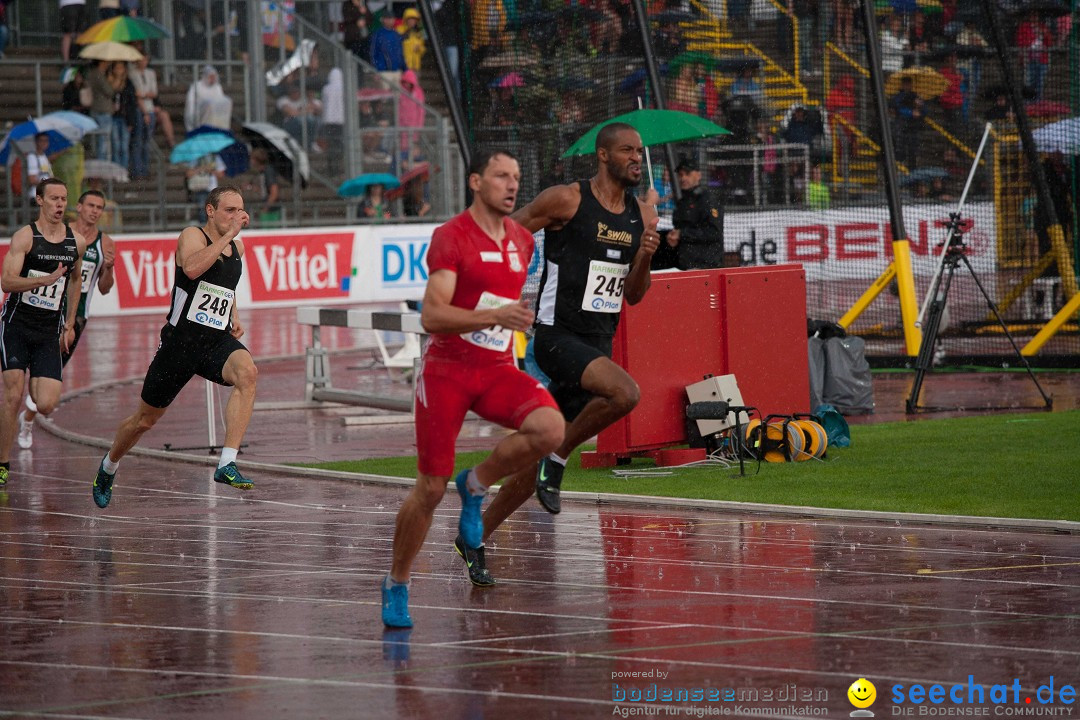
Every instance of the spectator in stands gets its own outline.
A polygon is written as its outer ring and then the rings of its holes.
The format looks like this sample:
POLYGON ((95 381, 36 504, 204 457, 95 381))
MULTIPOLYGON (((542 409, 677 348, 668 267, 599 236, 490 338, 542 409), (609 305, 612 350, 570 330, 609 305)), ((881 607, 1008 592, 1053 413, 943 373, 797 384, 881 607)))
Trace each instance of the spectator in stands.
POLYGON ((111 155, 109 151, 114 108, 115 91, 109 80, 107 74, 110 64, 108 60, 101 60, 86 73, 86 83, 91 91, 91 115, 98 124, 101 131, 96 136, 95 156, 99 159, 110 159, 111 155))
POLYGON ((123 14, 133 17, 138 17, 141 13, 140 0, 120 0, 121 9, 123 14))
POLYGON ((308 88, 306 95, 301 93, 301 86, 291 78, 287 83, 287 93, 278 99, 276 105, 282 117, 281 126, 303 145, 312 143, 317 139, 318 122, 322 112, 322 103, 314 96, 315 92, 314 88, 308 88))
POLYGON ((611 0, 597 0, 589 5, 597 11, 598 17, 589 23, 592 46, 597 54, 604 56, 609 56, 617 52, 621 42, 621 37, 623 30, 622 20, 616 8, 611 0))
POLYGON ((957 63, 964 85, 964 104, 962 108, 962 116, 966 123, 970 115, 970 102, 977 92, 980 84, 982 63, 978 56, 979 52, 988 46, 987 42, 975 27, 974 22, 969 19, 964 22, 956 37, 956 44, 962 48, 968 49, 963 58, 957 63))
POLYGON ((904 77, 901 83, 901 90, 889 100, 889 107, 892 114, 894 143, 898 161, 906 166, 908 171, 913 170, 917 165, 917 153, 920 133, 923 124, 924 106, 923 100, 914 92, 912 78, 904 77))
POLYGON ((421 16, 419 10, 411 6, 404 11, 402 23, 397 29, 402 38, 403 50, 406 68, 412 71, 418 75, 420 70, 423 56, 426 51, 427 40, 425 30, 420 26, 421 16))
MULTIPOLYGON (((423 105, 425 98, 423 89, 420 85, 416 75, 412 69, 408 69, 401 75, 401 92, 398 97, 399 106, 398 113, 398 119, 401 127, 423 127, 425 120, 425 111, 423 105)), ((416 160, 423 156, 420 133, 403 132, 401 136, 401 157, 406 160, 416 160)))
POLYGON ((86 0, 59 0, 60 27, 62 35, 61 44, 61 57, 66 66, 69 62, 71 49, 75 38, 84 28, 86 8, 86 0))
POLYGON ((933 37, 931 29, 927 22, 927 15, 922 12, 914 12, 908 31, 908 49, 914 53, 914 65, 925 65, 925 55, 933 48, 933 37))
POLYGON ((798 21, 800 64, 802 74, 807 75, 819 74, 820 70, 814 60, 816 49, 819 45, 818 40, 818 22, 820 11, 819 0, 788 0, 790 9, 798 21))
POLYGON ((748 144, 762 146, 760 152, 757 156, 763 181, 765 198, 767 202, 780 202, 780 193, 782 189, 781 166, 778 160, 778 153, 774 147, 777 143, 777 139, 770 130, 768 122, 765 118, 758 117, 755 122, 754 133, 749 139, 748 144))
POLYGON ((138 121, 139 109, 134 87, 127 75, 127 64, 123 62, 113 62, 109 70, 108 79, 114 91, 114 111, 112 115, 111 160, 126 169, 130 169, 130 152, 132 132, 138 121))
POLYGON ((685 51, 685 41, 677 21, 666 20, 660 23, 655 40, 656 55, 662 60, 670 60, 685 51))
POLYGON ((106 20, 118 16, 122 13, 120 5, 120 0, 99 0, 98 5, 98 14, 100 20, 106 20))
POLYGON ((9 27, 7 21, 7 6, 15 0, 0 0, 0 59, 3 59, 9 37, 9 27))
POLYGON ((1025 83, 1034 90, 1036 100, 1041 100, 1050 60, 1047 48, 1052 47, 1054 42, 1050 29, 1037 12, 1030 12, 1017 28, 1015 43, 1023 52, 1025 79, 1025 83))
POLYGON ((464 20, 461 10, 461 0, 445 0, 434 14, 436 29, 442 42, 449 68, 454 80, 454 90, 460 100, 461 94, 460 54, 463 43, 462 24, 464 20))
POLYGON ((189 201, 196 206, 199 213, 199 221, 204 224, 208 221, 205 210, 208 194, 219 185, 220 181, 224 179, 226 171, 226 166, 220 155, 210 154, 190 163, 185 172, 189 201))
POLYGON ((816 144, 815 138, 820 134, 821 130, 811 119, 805 107, 797 104, 793 109, 787 125, 783 132, 783 138, 786 143, 804 144, 810 147, 816 144))
POLYGON ((336 67, 330 70, 327 81, 322 90, 321 96, 322 106, 322 115, 320 127, 319 146, 320 150, 326 151, 328 173, 333 177, 341 173, 341 153, 336 151, 342 147, 344 132, 344 77, 341 69, 336 67))
POLYGON ((373 35, 371 45, 371 58, 372 64, 392 87, 398 85, 400 81, 400 73, 407 69, 405 62, 402 36, 394 28, 394 16, 388 11, 384 11, 380 18, 380 26, 373 35))
POLYGON ((357 57, 370 59, 371 31, 375 20, 365 0, 345 0, 342 4, 342 11, 343 17, 342 24, 344 45, 357 57))
POLYGON ((384 198, 384 186, 381 184, 372 184, 367 186, 364 199, 360 202, 359 209, 360 217, 373 219, 377 222, 392 217, 390 205, 384 198))
POLYGON ((231 125, 232 101, 225 93, 217 72, 213 66, 207 65, 202 68, 199 80, 191 84, 186 97, 184 116, 185 130, 190 131, 202 126, 209 126, 229 130, 231 125))
POLYGON ((507 17, 502 0, 471 0, 471 49, 477 56, 476 61, 478 65, 487 56, 504 48, 508 39, 506 31, 507 17))
POLYGON ((882 69, 887 73, 897 72, 903 68, 905 55, 908 50, 908 40, 903 31, 902 19, 899 15, 894 13, 888 17, 885 30, 881 32, 881 61, 882 69))
POLYGON ((987 111, 986 116, 987 121, 994 123, 1004 121, 1015 122, 1015 118, 1013 111, 1007 92, 1003 89, 993 95, 993 103, 987 111))
POLYGON ((277 173, 271 163, 268 151, 261 147, 251 150, 249 170, 241 176, 237 184, 244 192, 244 197, 253 204, 249 212, 259 227, 277 227, 281 221, 280 186, 277 173))
POLYGON ((806 187, 805 198, 807 206, 811 209, 822 210, 828 209, 831 205, 831 195, 829 187, 824 180, 821 166, 812 166, 810 172, 810 177, 806 187))
POLYGON ((855 140, 856 115, 855 78, 851 75, 841 75, 831 89, 826 99, 826 110, 831 114, 834 137, 838 144, 835 155, 839 166, 837 170, 840 178, 846 182, 849 175, 850 162, 855 140))
MULTIPOLYGON (((156 125, 160 127, 170 149, 176 145, 175 133, 171 117, 167 109, 162 106, 159 100, 159 95, 156 72, 148 66, 149 56, 145 48, 140 45, 139 49, 143 52, 145 60, 140 61, 133 66, 129 65, 129 77, 135 85, 137 94, 141 91, 143 93, 142 97, 149 98, 153 109, 156 125)), ((153 129, 151 129, 151 139, 153 136, 153 129)))
POLYGON ((27 183, 27 196, 32 204, 36 195, 36 187, 40 181, 53 175, 51 162, 46 153, 49 143, 49 135, 43 132, 35 135, 35 148, 26 155, 27 183))
POLYGON ((756 69, 752 64, 746 64, 741 68, 739 76, 735 80, 732 85, 730 91, 733 96, 744 96, 750 98, 758 109, 766 109, 766 103, 764 89, 762 85, 758 80, 755 73, 756 69))
POLYGON ((966 102, 963 79, 957 65, 957 56, 955 52, 951 52, 946 57, 938 72, 947 80, 946 88, 937 99, 937 103, 944 114, 944 120, 947 127, 955 133, 963 129, 962 118, 960 113, 966 102))
POLYGON ((86 75, 87 69, 84 65, 77 68, 73 68, 68 70, 67 82, 63 85, 62 92, 61 109, 79 112, 86 115, 91 115, 91 106, 93 98, 92 91, 86 83, 86 75))
POLYGON ((414 178, 408 182, 404 189, 403 202, 403 212, 406 217, 422 217, 426 216, 430 213, 431 209, 430 203, 426 200, 428 184, 423 176, 414 178))
POLYGON ((155 103, 158 93, 156 72, 148 67, 148 57, 144 55, 140 60, 128 66, 128 76, 134 88, 138 106, 137 119, 132 132, 131 180, 135 181, 149 179, 149 150, 153 140, 157 117, 157 108, 155 103))
POLYGON ((834 20, 834 37, 837 44, 842 50, 850 52, 857 47, 855 24, 856 12, 860 5, 859 0, 832 0, 832 12, 834 20))

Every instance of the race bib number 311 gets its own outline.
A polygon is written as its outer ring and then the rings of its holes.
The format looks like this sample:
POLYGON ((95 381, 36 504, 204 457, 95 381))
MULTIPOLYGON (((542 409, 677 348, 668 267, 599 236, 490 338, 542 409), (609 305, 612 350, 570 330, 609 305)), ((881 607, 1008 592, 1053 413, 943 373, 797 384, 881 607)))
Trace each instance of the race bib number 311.
POLYGON ((235 298, 235 291, 200 280, 186 317, 189 321, 205 327, 224 330, 228 327, 235 298))
MULTIPOLYGON (((62 275, 56 281, 49 285, 32 289, 23 295, 24 300, 31 306, 50 311, 59 311, 63 300, 66 287, 67 275, 62 275)), ((30 269, 26 276, 30 278, 42 277, 52 274, 47 272, 30 269)))
MULTIPOLYGON (((505 352, 510 346, 513 334, 512 330, 497 325, 493 327, 460 334, 461 338, 474 345, 497 352, 505 352)), ((476 307, 477 310, 494 309, 517 301, 515 300, 495 295, 489 292, 484 292, 480 297, 476 307)))
POLYGON ((625 280, 629 272, 629 264, 612 263, 600 260, 592 260, 589 267, 589 275, 582 302, 582 310, 594 312, 619 313, 622 307, 625 280))

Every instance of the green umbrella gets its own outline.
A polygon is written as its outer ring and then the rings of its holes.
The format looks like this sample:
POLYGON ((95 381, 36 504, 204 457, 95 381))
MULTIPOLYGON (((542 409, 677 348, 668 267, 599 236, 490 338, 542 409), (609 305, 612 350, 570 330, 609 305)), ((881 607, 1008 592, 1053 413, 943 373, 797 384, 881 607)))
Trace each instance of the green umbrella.
POLYGON ((595 141, 600 130, 605 126, 612 123, 626 123, 635 128, 641 136, 644 145, 649 146, 715 136, 731 133, 721 126, 692 114, 674 110, 639 109, 607 120, 595 126, 573 144, 561 157, 565 158, 580 155, 588 155, 595 152, 595 141))
POLYGON ((679 70, 686 65, 700 65, 707 71, 712 71, 716 69, 718 57, 703 51, 687 51, 677 55, 668 62, 668 74, 673 76, 678 74, 679 70))

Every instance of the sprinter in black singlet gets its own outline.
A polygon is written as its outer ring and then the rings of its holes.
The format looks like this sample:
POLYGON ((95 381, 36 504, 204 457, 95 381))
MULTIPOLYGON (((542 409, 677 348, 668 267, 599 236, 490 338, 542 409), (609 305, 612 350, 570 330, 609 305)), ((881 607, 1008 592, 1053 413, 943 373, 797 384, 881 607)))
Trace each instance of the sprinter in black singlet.
POLYGON ((63 221, 67 203, 67 188, 58 178, 45 178, 38 183, 36 193, 39 214, 37 222, 21 228, 13 235, 9 250, 3 261, 0 287, 9 294, 0 317, 0 347, 5 397, 4 410, 0 418, 0 487, 8 481, 11 446, 15 437, 18 413, 28 372, 30 393, 42 413, 48 415, 58 404, 61 391, 61 349, 70 347, 74 337, 74 320, 80 288, 81 257, 86 247, 86 240, 63 221))
POLYGON ((537 302, 534 347, 537 364, 551 380, 549 389, 567 420, 563 444, 540 462, 537 469, 528 468, 507 480, 484 514, 484 539, 531 495, 535 486, 539 501, 551 513, 561 510, 559 492, 566 459, 576 447, 635 408, 640 392, 634 380, 609 357, 623 302, 635 304, 643 299, 650 285, 650 261, 659 244, 656 207, 639 201, 630 191, 641 183, 643 148, 640 136, 632 126, 615 122, 602 128, 596 139, 597 173, 590 180, 548 188, 511 216, 532 232, 545 228, 545 264, 537 302))
MULTIPOLYGON (((62 349, 61 357, 62 367, 66 366, 77 346, 87 322, 87 314, 96 289, 105 294, 110 292, 114 284, 113 264, 115 255, 115 247, 113 239, 97 227, 105 208, 105 195, 98 190, 88 190, 81 195, 76 206, 76 219, 72 226, 76 233, 86 239, 87 245, 82 257, 81 270, 81 288, 74 323, 74 337, 68 346, 62 349)), ((26 409, 18 415, 18 445, 25 450, 31 448, 33 443, 32 432, 37 409, 33 396, 26 394, 26 409)))
POLYGON ((196 375, 233 389, 225 411, 225 440, 214 481, 249 490, 254 484, 239 473, 235 460, 254 407, 257 369, 246 347, 238 340, 244 333, 236 308, 236 288, 242 273, 243 244, 236 236, 250 223, 239 189, 223 185, 210 192, 205 207, 208 219, 204 228, 188 227, 179 236, 172 301, 157 351, 145 377, 138 409, 119 426, 111 448, 101 462, 92 488, 95 504, 104 509, 110 502, 114 478, 119 461, 158 420, 190 379, 196 375))

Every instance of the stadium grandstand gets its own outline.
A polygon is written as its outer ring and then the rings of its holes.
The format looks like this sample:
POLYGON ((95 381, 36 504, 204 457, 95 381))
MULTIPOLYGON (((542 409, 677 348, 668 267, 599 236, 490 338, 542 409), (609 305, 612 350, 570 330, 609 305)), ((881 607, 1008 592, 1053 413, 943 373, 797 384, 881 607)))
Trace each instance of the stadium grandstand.
MULTIPOLYGON (((208 130, 227 133, 241 150, 221 149, 227 175, 249 176, 248 147, 267 148, 280 183, 279 207, 263 219, 286 227, 442 220, 464 207, 463 147, 507 146, 522 159, 522 204, 550 184, 589 176, 595 161, 590 156, 562 158, 569 145, 598 123, 639 107, 668 107, 713 120, 730 134, 651 149, 652 182, 660 196, 660 215, 670 215, 674 199, 669 176, 676 156, 693 156, 724 199, 727 263, 747 265, 799 262, 807 271, 809 316, 844 323, 867 340, 867 352, 878 364, 909 364, 898 284, 891 276, 897 220, 889 193, 899 200, 919 303, 937 270, 950 219, 964 194, 965 252, 974 273, 957 272, 941 330, 947 364, 1015 362, 1010 344, 974 280, 979 279, 1021 346, 1052 325, 1037 351, 1042 362, 1075 365, 1080 349, 1076 317, 1058 313, 1076 294, 1080 107, 1076 0, 864 0, 754 0, 448 0, 442 3, 218 0, 143 0, 136 11, 163 31, 137 44, 157 73, 159 89, 148 171, 137 180, 130 165, 102 170, 101 161, 116 162, 115 133, 96 130, 55 150, 54 169, 77 185, 104 184, 113 203, 112 232, 172 231, 194 218, 189 161, 179 162, 159 119, 167 114, 181 146, 188 131, 208 128, 185 107, 211 65, 232 108, 208 130), (420 86, 406 88, 408 73, 374 68, 369 47, 387 13, 398 26, 420 86), (395 177, 373 215, 370 200, 337 193, 344 180, 395 177), (344 17, 363 5, 365 35, 358 39, 344 17), (1022 120, 1031 130, 1035 152, 1025 154, 1022 120), (1039 192, 1038 167, 1049 192, 1039 192)), ((10 39, 0 66, 3 131, 64 108, 92 113, 86 97, 91 67, 61 58, 62 36, 56 2, 15 2, 6 7, 10 39)), ((27 218, 25 149, 12 141, 3 170, 5 235, 27 218)), ((89 0, 84 28, 97 18, 97 2, 89 0)))

